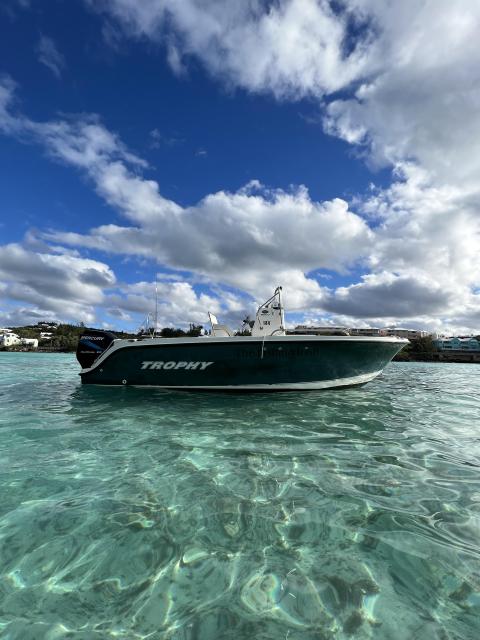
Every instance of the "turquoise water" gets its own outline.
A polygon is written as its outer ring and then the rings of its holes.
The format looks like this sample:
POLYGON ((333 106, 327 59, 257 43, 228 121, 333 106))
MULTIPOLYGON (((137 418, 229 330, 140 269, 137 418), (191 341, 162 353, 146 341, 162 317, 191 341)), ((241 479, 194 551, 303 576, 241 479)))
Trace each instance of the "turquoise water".
POLYGON ((73 355, 0 353, 0 637, 11 639, 96 639, 100 638, 314 640, 333 638, 476 640, 480 635, 480 369, 477 365, 393 363, 380 378, 360 389, 274 395, 208 395, 128 388, 81 387, 73 355))

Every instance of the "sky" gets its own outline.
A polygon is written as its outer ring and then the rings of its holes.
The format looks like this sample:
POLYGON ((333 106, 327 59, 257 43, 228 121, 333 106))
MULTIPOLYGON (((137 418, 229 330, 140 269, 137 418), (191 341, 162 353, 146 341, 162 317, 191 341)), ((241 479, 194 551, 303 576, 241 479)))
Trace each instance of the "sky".
POLYGON ((410 327, 451 334, 480 333, 480 3, 469 0, 187 0, 3 0, 0 6, 0 326, 24 325, 44 320, 64 321, 114 329, 137 330, 154 307, 157 281, 159 327, 207 323, 208 310, 235 328, 282 284, 288 324, 410 327))

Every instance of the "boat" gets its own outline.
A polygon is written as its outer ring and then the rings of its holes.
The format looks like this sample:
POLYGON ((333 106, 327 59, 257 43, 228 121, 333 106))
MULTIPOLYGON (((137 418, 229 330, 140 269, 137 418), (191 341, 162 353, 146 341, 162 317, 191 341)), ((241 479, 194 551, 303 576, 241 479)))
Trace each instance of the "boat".
POLYGON ((235 335, 228 326, 219 323, 215 315, 209 313, 211 329, 208 335, 197 337, 163 338, 154 335, 119 339, 107 331, 87 330, 80 336, 76 356, 82 368, 80 375, 83 384, 159 387, 169 389, 232 391, 267 391, 312 390, 347 387, 362 385, 376 378, 409 340, 396 337, 383 337, 332 335, 290 335, 286 332, 281 287, 277 287, 273 296, 259 307, 254 321, 249 323, 250 335, 235 335))

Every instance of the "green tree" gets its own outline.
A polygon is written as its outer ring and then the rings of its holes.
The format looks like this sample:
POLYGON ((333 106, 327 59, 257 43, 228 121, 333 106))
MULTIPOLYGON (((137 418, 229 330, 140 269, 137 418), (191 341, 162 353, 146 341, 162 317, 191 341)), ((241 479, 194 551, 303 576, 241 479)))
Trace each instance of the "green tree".
POLYGON ((203 329, 203 326, 199 325, 191 324, 189 330, 186 334, 187 336, 192 337, 196 337, 200 336, 203 329))
POLYGON ((410 350, 412 354, 431 354, 436 353, 437 349, 435 345, 431 336, 429 336, 416 338, 411 340, 411 346, 410 350))
POLYGON ((162 329, 160 333, 162 337, 167 338, 172 338, 185 336, 185 332, 182 330, 169 327, 166 327, 162 329))

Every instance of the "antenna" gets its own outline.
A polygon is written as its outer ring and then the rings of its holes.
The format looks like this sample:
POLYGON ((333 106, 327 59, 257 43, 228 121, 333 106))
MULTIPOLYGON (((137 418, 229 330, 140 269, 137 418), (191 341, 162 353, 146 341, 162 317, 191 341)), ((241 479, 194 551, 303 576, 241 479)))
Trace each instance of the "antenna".
POLYGON ((282 286, 278 286, 275 291, 275 294, 278 294, 278 299, 280 308, 281 326, 280 328, 285 331, 285 321, 283 304, 282 297, 282 286))
POLYGON ((155 315, 153 333, 153 337, 155 337, 157 328, 158 318, 158 290, 157 273, 155 273, 155 315))

